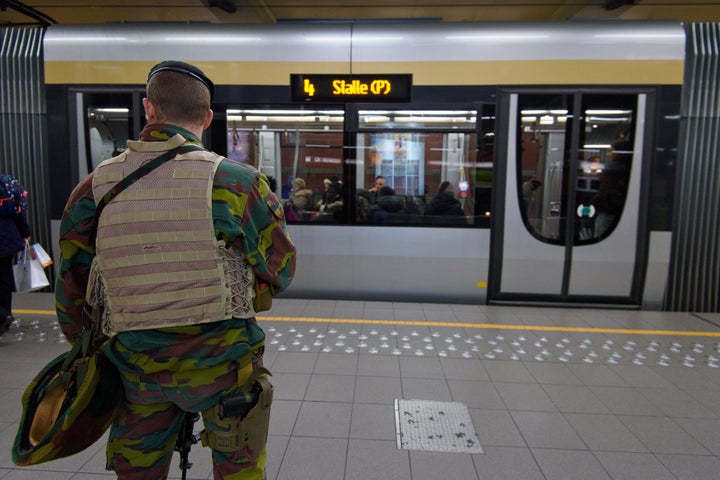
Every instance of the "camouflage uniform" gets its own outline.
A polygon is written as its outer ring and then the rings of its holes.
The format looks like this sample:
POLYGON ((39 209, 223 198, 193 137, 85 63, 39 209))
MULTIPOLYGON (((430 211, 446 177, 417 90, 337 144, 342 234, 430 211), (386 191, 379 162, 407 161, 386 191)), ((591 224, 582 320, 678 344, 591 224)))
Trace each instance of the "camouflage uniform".
MULTIPOLYGON (((115 470, 120 479, 153 480, 166 478, 177 435, 181 427, 183 411, 200 412, 217 404, 221 397, 235 390, 262 361, 264 334, 253 318, 231 318, 226 320, 197 325, 122 332, 114 336, 105 348, 105 353, 122 375, 125 397, 121 413, 111 428, 107 468, 115 470)), ((246 253, 247 259, 257 277, 271 284, 276 294, 288 286, 295 271, 295 249, 287 234, 281 205, 269 189, 265 177, 254 169, 225 159, 217 169, 212 186, 212 215, 216 237, 246 253)), ((95 207, 91 174, 75 188, 64 211, 60 229, 61 263, 56 289, 56 306, 61 328, 71 342, 77 340, 84 325, 82 309, 87 287, 89 270, 94 257, 95 207)), ((214 479, 264 479, 265 453, 245 450, 231 453, 213 451, 214 479)), ((173 125, 148 124, 141 134, 141 142, 166 141, 179 133, 190 143, 201 144, 192 133, 173 125)), ((222 424, 205 421, 205 430, 224 429, 222 424)))

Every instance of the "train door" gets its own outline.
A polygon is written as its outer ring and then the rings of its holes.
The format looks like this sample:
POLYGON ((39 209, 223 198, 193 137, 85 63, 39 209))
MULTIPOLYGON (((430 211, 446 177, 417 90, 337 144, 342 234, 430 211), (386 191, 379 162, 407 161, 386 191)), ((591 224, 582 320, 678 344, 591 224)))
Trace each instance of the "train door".
POLYGON ((127 140, 136 138, 145 123, 144 111, 140 101, 145 92, 127 90, 120 90, 115 92, 99 91, 71 92, 71 98, 74 102, 75 120, 78 134, 77 140, 78 163, 77 168, 78 180, 83 178, 97 167, 101 161, 112 157, 127 146, 127 140))
POLYGON ((504 125, 507 133, 503 142, 505 162, 498 162, 498 203, 492 241, 492 259, 489 296, 490 303, 503 301, 639 305, 644 252, 646 247, 642 209, 644 195, 642 191, 643 158, 649 93, 603 93, 574 91, 555 93, 507 93, 502 96, 499 126, 504 125))

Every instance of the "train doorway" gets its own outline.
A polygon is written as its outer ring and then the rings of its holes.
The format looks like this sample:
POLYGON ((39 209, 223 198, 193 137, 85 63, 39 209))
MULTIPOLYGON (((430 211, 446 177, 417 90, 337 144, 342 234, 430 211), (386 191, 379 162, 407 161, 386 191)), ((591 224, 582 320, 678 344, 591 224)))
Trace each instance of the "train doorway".
POLYGON ((645 92, 558 91, 554 92, 505 92, 500 97, 498 157, 507 161, 496 161, 496 212, 491 241, 491 272, 487 295, 490 303, 515 302, 640 305, 647 239, 643 209, 645 195, 643 178, 645 142, 647 136, 649 94, 645 92))

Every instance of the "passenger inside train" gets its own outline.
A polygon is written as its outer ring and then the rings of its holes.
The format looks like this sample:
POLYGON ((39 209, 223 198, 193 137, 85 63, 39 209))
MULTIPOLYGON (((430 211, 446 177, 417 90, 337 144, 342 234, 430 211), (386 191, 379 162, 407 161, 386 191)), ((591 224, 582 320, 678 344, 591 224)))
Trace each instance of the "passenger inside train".
POLYGON ((630 141, 622 139, 613 143, 608 152, 608 161, 600 175, 598 192, 592 202, 597 212, 594 227, 594 234, 596 239, 609 233, 618 222, 624 206, 627 195, 633 147, 630 141))

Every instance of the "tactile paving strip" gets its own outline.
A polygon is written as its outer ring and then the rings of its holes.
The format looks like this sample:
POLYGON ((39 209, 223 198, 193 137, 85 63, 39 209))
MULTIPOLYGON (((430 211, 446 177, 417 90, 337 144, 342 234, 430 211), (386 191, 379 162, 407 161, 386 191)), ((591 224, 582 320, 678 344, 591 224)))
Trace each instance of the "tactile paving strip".
POLYGON ((484 453, 471 419, 467 405, 456 402, 445 402, 422 400, 411 400, 395 399, 396 436, 398 449, 447 452, 484 453))
POLYGON ((479 332, 469 332, 450 329, 440 329, 431 331, 413 330, 401 332, 394 328, 352 328, 344 329, 331 326, 326 328, 291 326, 287 329, 271 325, 265 328, 267 345, 280 351, 292 351, 353 354, 362 353, 403 356, 434 356, 444 358, 456 358, 523 361, 648 366, 671 366, 720 368, 720 344, 717 340, 645 336, 633 337, 624 337, 620 335, 574 335, 525 332, 516 334, 486 330, 479 332))

